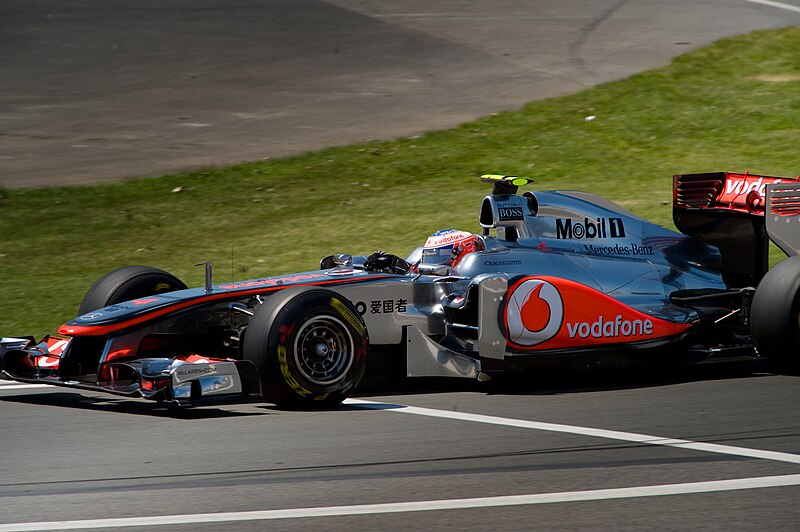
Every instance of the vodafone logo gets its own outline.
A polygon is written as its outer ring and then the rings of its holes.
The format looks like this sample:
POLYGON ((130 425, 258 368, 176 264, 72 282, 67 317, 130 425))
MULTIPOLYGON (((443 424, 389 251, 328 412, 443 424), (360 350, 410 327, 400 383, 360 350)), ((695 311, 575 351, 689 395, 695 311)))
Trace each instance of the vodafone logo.
POLYGON ((725 186, 719 195, 718 201, 722 203, 729 203, 735 205, 753 207, 749 203, 748 196, 755 196, 757 200, 763 198, 766 194, 766 186, 770 184, 778 184, 784 182, 796 182, 798 179, 742 174, 726 174, 725 186))
POLYGON ((429 237, 426 241, 424 247, 429 248, 433 248, 443 246, 452 243, 459 242, 472 236, 471 233, 458 230, 443 230, 445 231, 440 231, 429 237))
POLYGON ((766 185, 770 183, 781 183, 782 179, 773 179, 767 178, 766 183, 763 177, 759 177, 758 179, 750 178, 739 179, 731 177, 727 180, 724 195, 733 197, 755 191, 763 197, 765 194, 766 185))
POLYGON ((564 305, 559 291, 551 283, 538 279, 529 279, 514 287, 509 296, 506 312, 508 335, 508 340, 519 345, 529 347, 537 345, 554 337, 561 328, 564 316, 564 305))
POLYGON ((503 317, 508 348, 511 352, 582 348, 590 348, 603 345, 637 343, 675 336, 687 330, 692 324, 676 323, 642 312, 592 287, 568 279, 546 276, 520 278, 510 285, 503 317))

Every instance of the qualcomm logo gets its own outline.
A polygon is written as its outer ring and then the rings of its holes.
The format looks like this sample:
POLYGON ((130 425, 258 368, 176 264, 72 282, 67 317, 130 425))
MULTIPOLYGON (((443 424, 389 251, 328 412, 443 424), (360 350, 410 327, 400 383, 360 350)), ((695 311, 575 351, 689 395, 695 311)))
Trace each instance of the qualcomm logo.
POLYGON ((557 289, 551 284, 545 281, 536 279, 531 279, 523 282, 514 288, 509 297, 506 311, 508 334, 508 339, 515 344, 531 347, 553 338, 559 331, 563 322, 564 312, 563 302, 557 289))

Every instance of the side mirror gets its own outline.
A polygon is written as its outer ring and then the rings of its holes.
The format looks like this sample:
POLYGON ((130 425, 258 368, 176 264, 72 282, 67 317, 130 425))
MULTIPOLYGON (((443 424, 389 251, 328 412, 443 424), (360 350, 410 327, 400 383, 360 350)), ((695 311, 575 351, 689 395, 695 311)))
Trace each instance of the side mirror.
POLYGON ((451 267, 447 265, 425 264, 420 264, 417 266, 419 274, 428 275, 443 276, 447 276, 451 274, 451 267))
POLYGON ((337 266, 341 266, 352 267, 352 255, 348 254, 337 254, 333 256, 333 261, 337 266))
POLYGON ((352 267, 352 256, 349 254, 338 254, 334 255, 330 255, 323 258, 320 262, 320 269, 330 269, 339 266, 352 267))

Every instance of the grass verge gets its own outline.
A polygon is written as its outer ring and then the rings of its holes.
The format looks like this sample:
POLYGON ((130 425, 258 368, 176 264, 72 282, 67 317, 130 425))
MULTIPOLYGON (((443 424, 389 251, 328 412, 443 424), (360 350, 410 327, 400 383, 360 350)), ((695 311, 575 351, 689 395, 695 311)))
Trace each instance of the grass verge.
POLYGON ((487 190, 476 179, 482 172, 506 173, 535 178, 535 188, 583 189, 604 195, 645 217, 671 227, 671 176, 676 173, 740 169, 774 175, 797 175, 800 137, 800 27, 729 38, 675 59, 670 65, 572 95, 532 103, 516 111, 503 113, 422 137, 333 148, 284 159, 112 184, 32 190, 0 190, 0 334, 48 333, 73 316, 86 289, 103 273, 120 265, 147 264, 170 270, 193 287, 202 284, 202 270, 191 265, 208 259, 216 264, 216 281, 315 269, 321 256, 337 252, 366 253, 379 249, 405 254, 437 229, 452 227, 476 231, 479 202, 487 190), (235 268, 231 268, 232 245, 235 268))

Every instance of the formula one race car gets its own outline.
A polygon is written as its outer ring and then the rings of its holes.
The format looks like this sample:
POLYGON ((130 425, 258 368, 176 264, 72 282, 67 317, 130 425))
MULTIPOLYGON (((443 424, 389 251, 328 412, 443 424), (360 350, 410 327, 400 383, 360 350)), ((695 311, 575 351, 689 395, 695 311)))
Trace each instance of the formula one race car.
POLYGON ((407 376, 487 378, 510 368, 563 367, 606 367, 653 360, 693 362, 724 356, 768 357, 784 365, 800 361, 800 178, 781 178, 722 172, 674 176, 673 218, 681 234, 646 221, 606 199, 584 192, 549 191, 517 193, 529 180, 510 176, 482 176, 494 188, 480 206, 481 236, 451 229, 436 233, 405 259, 379 251, 367 257, 342 254, 324 257, 317 271, 213 285, 211 265, 207 263, 205 287, 189 289, 173 275, 155 268, 129 265, 104 275, 88 291, 75 318, 39 342, 30 337, 3 338, 0 347, 0 376, 23 382, 42 383, 185 404, 220 398, 262 397, 285 408, 312 408, 336 405, 354 392, 367 367, 386 359, 400 364, 407 376), (768 271, 769 238, 790 256, 768 271))

